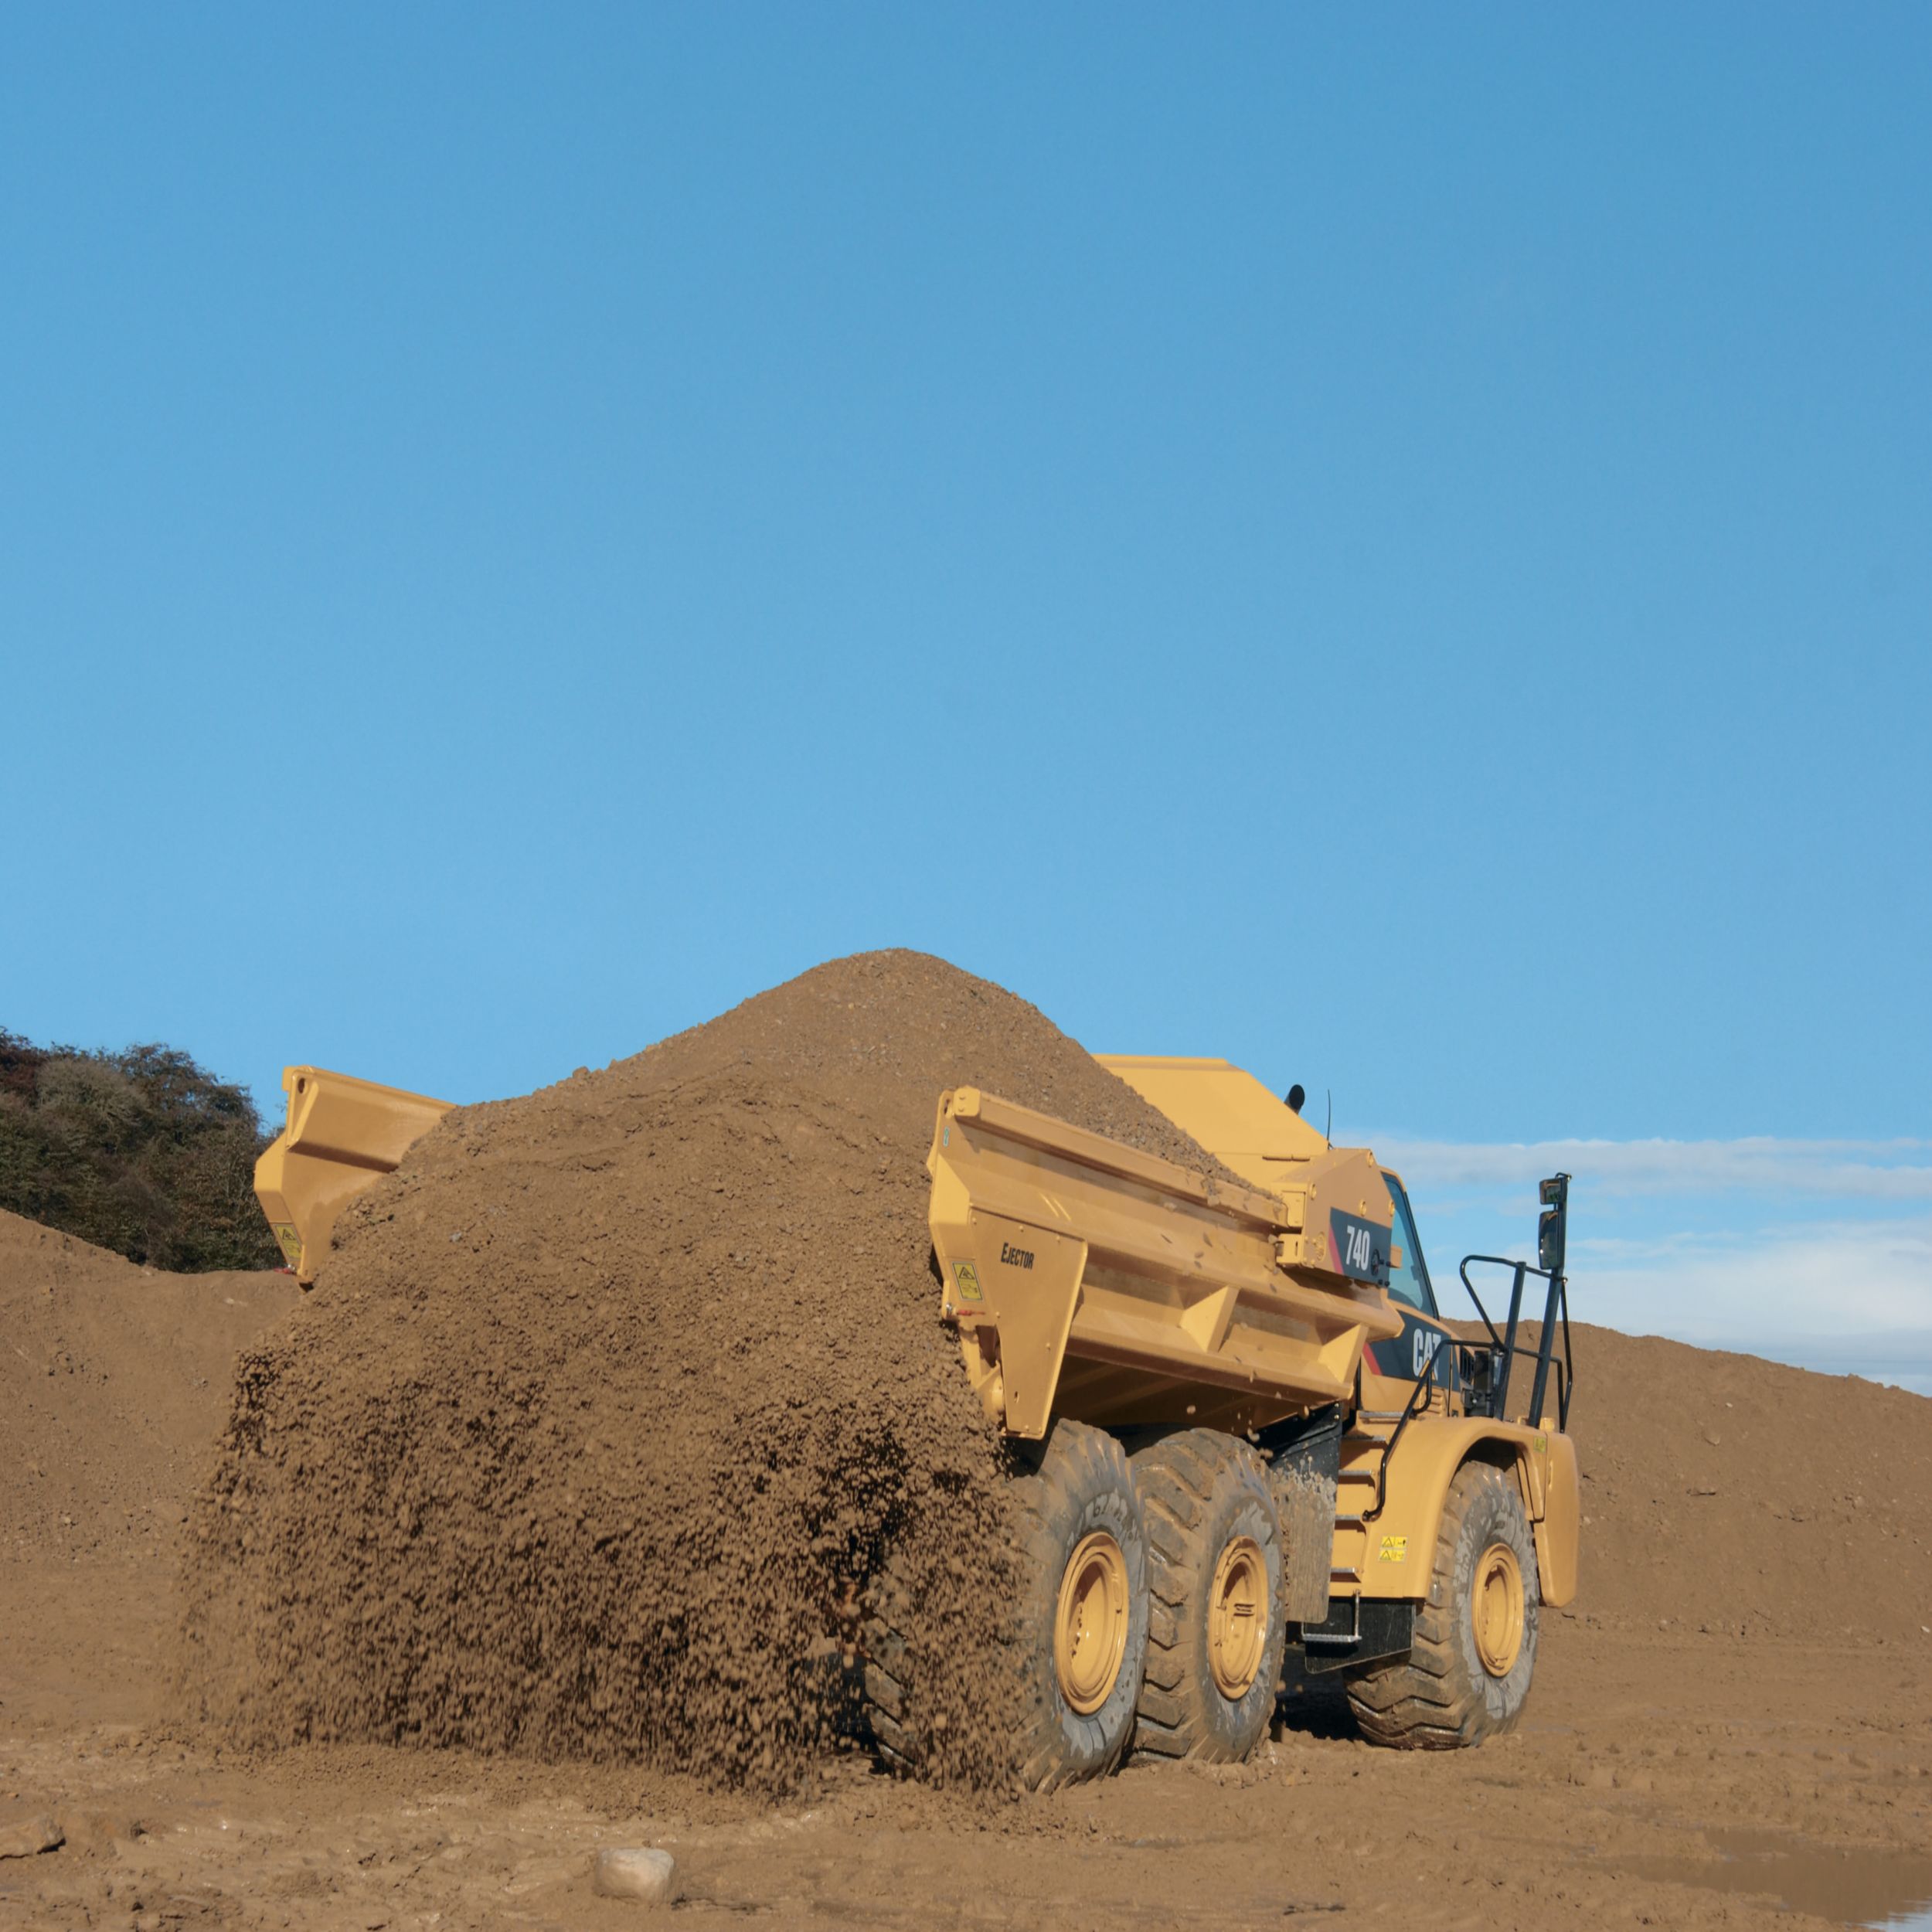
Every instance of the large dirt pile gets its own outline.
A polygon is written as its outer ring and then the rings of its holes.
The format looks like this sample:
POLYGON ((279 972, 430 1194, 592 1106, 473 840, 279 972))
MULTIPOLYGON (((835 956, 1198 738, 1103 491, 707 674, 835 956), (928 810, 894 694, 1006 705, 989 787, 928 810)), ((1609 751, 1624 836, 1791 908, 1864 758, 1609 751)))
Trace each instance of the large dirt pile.
POLYGON ((1008 1772, 1005 1736, 978 1723, 1004 1641, 1001 1455, 937 1317, 923 1163, 939 1093, 968 1082, 1198 1167, 1207 1157, 1028 1005, 936 959, 899 951, 837 961, 634 1058, 526 1097, 454 1114, 345 1218, 314 1294, 270 1345, 243 1359, 229 1430, 189 1547, 184 1685, 190 1713, 253 1743, 355 1738, 643 1760, 725 1781, 789 1784, 839 1723, 840 1664, 860 1597, 886 1566, 920 1604, 913 1727, 930 1775, 996 1781, 1008 1772))
POLYGON ((33 1563, 154 1555, 171 1568, 181 1519, 228 1407, 236 1352, 298 1298, 291 1278, 269 1272, 167 1274, 5 1212, 0 1214, 0 1556, 33 1563))
POLYGON ((1580 1325, 1574 1331, 1580 1389, 1570 1417, 1585 1478, 1580 1616, 1614 1624, 1829 1641, 1876 1637, 1923 1648, 1932 1607, 1932 1400, 1849 1377, 1823 1376, 1747 1356, 1580 1325))

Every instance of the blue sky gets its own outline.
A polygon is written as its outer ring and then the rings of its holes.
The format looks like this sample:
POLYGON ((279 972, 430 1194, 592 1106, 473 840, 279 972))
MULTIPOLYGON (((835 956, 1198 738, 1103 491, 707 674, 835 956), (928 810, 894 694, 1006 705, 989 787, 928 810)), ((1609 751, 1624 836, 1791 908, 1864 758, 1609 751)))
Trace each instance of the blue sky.
POLYGON ((1627 1151, 1577 1160, 1578 1272, 1614 1318, 1771 1347, 1778 1333, 1932 1336, 1926 980, 1932 685, 1932 16, 1919 7, 1321 10, 903 8, 11 10, 0 22, 0 1026, 87 1044, 165 1038, 274 1098, 284 1060, 330 1063, 461 1100, 513 1092, 634 1049, 829 955, 886 944, 923 947, 1013 986, 1097 1049, 1216 1053, 1335 1097, 1336 1131, 1402 1147, 1420 1202, 1448 1229, 1530 1222, 1514 1147, 1583 1140, 1627 1151), (1807 1179, 1816 1141, 1903 1183, 1807 1179), (1762 1140, 1799 1152, 1740 1175, 1726 1150, 1762 1140), (1660 1178, 1641 1143, 1704 1148, 1660 1178))

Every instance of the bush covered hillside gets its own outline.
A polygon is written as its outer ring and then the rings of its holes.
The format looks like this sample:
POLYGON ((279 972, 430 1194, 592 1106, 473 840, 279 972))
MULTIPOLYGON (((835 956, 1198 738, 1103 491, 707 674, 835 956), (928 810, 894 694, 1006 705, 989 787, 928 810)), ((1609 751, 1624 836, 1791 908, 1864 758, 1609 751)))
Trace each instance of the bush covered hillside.
POLYGON ((275 1267, 281 1259, 252 1191, 253 1164, 268 1140, 247 1089, 216 1080, 186 1054, 159 1045, 133 1046, 117 1053, 40 1046, 0 1029, 0 1206, 152 1267, 182 1271, 275 1267))

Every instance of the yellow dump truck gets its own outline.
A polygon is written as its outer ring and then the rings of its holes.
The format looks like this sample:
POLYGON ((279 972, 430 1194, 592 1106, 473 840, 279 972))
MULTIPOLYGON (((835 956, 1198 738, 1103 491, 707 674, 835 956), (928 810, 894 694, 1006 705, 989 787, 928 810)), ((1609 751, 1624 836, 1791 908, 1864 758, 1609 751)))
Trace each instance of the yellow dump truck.
MULTIPOLYGON (((1266 1734, 1291 1645, 1301 1673, 1339 1681, 1365 1735, 1386 1744, 1437 1748, 1474 1743, 1516 1721, 1534 1672, 1540 1607, 1570 1602, 1577 1585, 1578 1462, 1566 1427, 1570 1381, 1563 1255, 1567 1176, 1546 1181, 1538 1267, 1514 1262, 1508 1326, 1477 1346, 1456 1341, 1441 1318, 1402 1183, 1362 1149, 1337 1148, 1250 1075, 1222 1060, 1102 1057, 1104 1063, 1238 1177, 1210 1179, 969 1087, 941 1097, 929 1159, 933 1244, 967 1375, 996 1425, 1036 1449, 1019 1484, 1031 1594, 1021 1614, 1039 1632, 1022 1753, 1028 1782, 1044 1787, 1105 1770, 1131 1747, 1172 1755, 1239 1760, 1266 1734), (1537 1349, 1519 1343, 1525 1286, 1532 1275, 1546 1285, 1537 1349)), ((875 1728, 890 1752, 904 1702, 887 1631, 867 1681, 875 1728)))
MULTIPOLYGON (((1021 1675, 1012 1720, 1024 1781, 1040 1789, 1106 1772, 1129 1750, 1238 1760, 1265 1736, 1291 1660, 1298 1678, 1338 1684, 1369 1739, 1411 1748, 1471 1745, 1515 1723, 1529 1694, 1543 1607, 1567 1604, 1577 1589, 1580 1512, 1577 1457, 1566 1429, 1571 1383, 1564 1260, 1567 1176, 1544 1182, 1537 1264, 1471 1256, 1462 1267, 1488 1262, 1511 1270, 1509 1312, 1500 1330, 1478 1300, 1485 1339, 1461 1342, 1443 1321, 1402 1182, 1364 1149, 1338 1148, 1252 1077, 1223 1060, 1103 1057, 1103 1063, 1216 1158, 1223 1174, 1207 1176, 968 1087, 940 1096, 928 1161, 933 1250, 967 1378, 992 1422, 1015 1444, 1021 1675), (1527 1283, 1543 1284, 1537 1346, 1519 1341, 1527 1283)), ((289 1124, 257 1168, 257 1192, 297 1274, 311 1281, 338 1213, 447 1111, 443 1103, 308 1066, 288 1070, 289 1124)), ((874 1735, 889 1762, 913 1764, 903 1634, 876 1617, 866 1634, 864 1690, 874 1735)))

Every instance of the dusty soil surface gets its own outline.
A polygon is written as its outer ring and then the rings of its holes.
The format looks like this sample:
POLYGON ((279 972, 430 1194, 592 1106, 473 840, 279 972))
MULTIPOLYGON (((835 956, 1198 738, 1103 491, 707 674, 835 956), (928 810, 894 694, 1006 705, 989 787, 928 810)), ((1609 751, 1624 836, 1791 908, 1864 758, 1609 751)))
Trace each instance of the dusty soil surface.
POLYGON ((0 1655, 9 1675, 0 1688, 0 1723, 54 1717, 83 1722, 123 1709, 128 1696, 145 1695, 155 1668, 153 1620, 173 1598, 184 1523, 195 1487, 206 1472, 212 1431, 230 1402, 236 1351, 294 1305, 299 1294, 290 1277, 274 1273, 177 1275, 151 1270, 7 1213, 0 1211, 0 1655))
POLYGON ((176 1550, 179 1515, 206 1464, 210 1416, 226 1407, 237 1350, 300 1298, 292 1278, 274 1273, 172 1274, 148 1268, 0 1210, 0 1555, 77 1561, 176 1550))
MULTIPOLYGON (((1932 1401, 1734 1356, 1580 1329, 1575 1427, 1587 1475, 1583 1587, 1574 1611, 1552 1617, 1526 1723, 1512 1737, 1466 1755, 1409 1757, 1369 1750, 1330 1716, 1292 1707, 1256 1761, 1217 1774, 1138 1761, 1103 1784, 1021 1800, 894 1782, 825 1724, 788 1794, 719 1787, 714 1763, 554 1756, 541 1733, 507 1752, 317 1740, 243 1750, 179 1724, 166 1682, 184 1600, 176 1577, 197 1471, 235 1463, 230 1364, 291 1363, 321 1383, 332 1345, 357 1387, 406 1397, 432 1444, 441 1440, 405 1299, 363 1330, 276 1276, 158 1277, 23 1223, 0 1222, 0 1927, 617 1927, 645 1910, 592 1895, 588 1860, 598 1845, 660 1844, 679 1856, 686 1884, 681 1923, 800 1925, 1244 1927, 1304 1917, 1423 1927, 1713 1926, 1866 1922, 1932 1896, 1932 1401), (356 1352, 398 1362, 387 1381, 356 1352)), ((706 1029, 606 1074, 609 1113, 560 1134, 553 1158, 488 1132, 493 1110, 473 1111, 437 1158, 481 1176, 479 1203, 589 1173, 668 1097, 701 1099, 724 1124, 690 1131, 747 1194, 797 1185, 760 1137, 774 1092, 826 1081, 820 1066, 791 1067, 753 1002, 742 1043, 715 1054, 706 1029), (720 1097, 756 1079, 757 1104, 720 1097)), ((321 1290, 347 1307, 358 1249, 428 1257, 437 1244, 487 1261, 509 1213, 450 1243, 413 1167, 351 1230, 321 1290)), ((614 1199, 539 1259, 524 1235, 502 1237, 564 1308, 611 1294, 614 1199)), ((742 1321, 694 1156, 687 1179, 646 1197, 677 1232, 659 1240, 742 1321)), ((893 1128, 913 1149, 862 1141, 867 1226, 923 1201, 923 1152, 936 1087, 893 1128)), ((480 1375, 567 1373, 577 1340, 555 1345, 533 1312, 457 1361, 480 1375)), ((971 1430, 947 1437, 957 1359, 940 1345, 908 1355, 902 1388, 926 1395, 928 1440, 982 1454, 971 1430)), ((353 1581, 308 1583, 293 1563, 277 1571, 298 1621, 321 1602, 384 1604, 403 1571, 359 1600, 353 1581)), ((883 1278, 927 1311, 938 1298, 930 1277, 876 1234, 883 1278)), ((319 1437, 300 1456, 324 1512, 371 1494, 315 1467, 319 1437)), ((557 1437, 578 1458, 629 1419, 596 1411, 557 1437)), ((359 1545, 338 1530, 303 1546, 319 1561, 354 1564, 359 1545)), ((859 1131, 841 1114, 825 1160, 840 1172, 859 1131)), ((191 1600, 207 1615, 209 1546, 196 1543, 191 1600)), ((565 1107, 599 1076, 512 1106, 565 1107)), ((753 1336, 746 1361, 782 1379, 784 1358, 753 1336)), ((933 1049, 910 1040, 879 1055, 917 1069, 933 1049)), ((766 1267, 807 1264, 734 1235, 766 1267)), ((866 1058, 866 1027, 855 998, 849 1057, 866 1058)))
MULTIPOLYGON (((1433 1928, 1801 1927, 1870 1920, 1932 1897, 1932 1659, 1924 1648, 1591 1629, 1556 1619, 1524 1728, 1509 1739, 1465 1755, 1400 1755, 1293 1727, 1248 1765, 1212 1774, 1136 1760, 1117 1778, 1042 1798, 983 1800, 886 1779, 855 1754, 832 1760, 810 1801, 772 1803, 663 1774, 389 1747, 309 1747, 246 1757, 182 1746, 150 1727, 151 1699, 123 1672, 118 1695, 94 1694, 94 1721, 11 1719, 20 1679, 11 1649, 0 1665, 0 1843, 12 1815, 53 1820, 66 1839, 59 1849, 0 1861, 0 1923, 29 1927, 475 1928, 621 1927, 648 1912, 592 1895, 589 1859, 599 1845, 659 1845, 679 1859, 686 1886, 677 1923, 713 1926, 1064 1928, 1189 1926, 1230 1932, 1298 1919, 1433 1928)), ((99 1638, 153 1655, 164 1621, 138 1590, 83 1606, 71 1587, 43 1607, 81 1617, 63 1669, 85 1679, 99 1638)))

